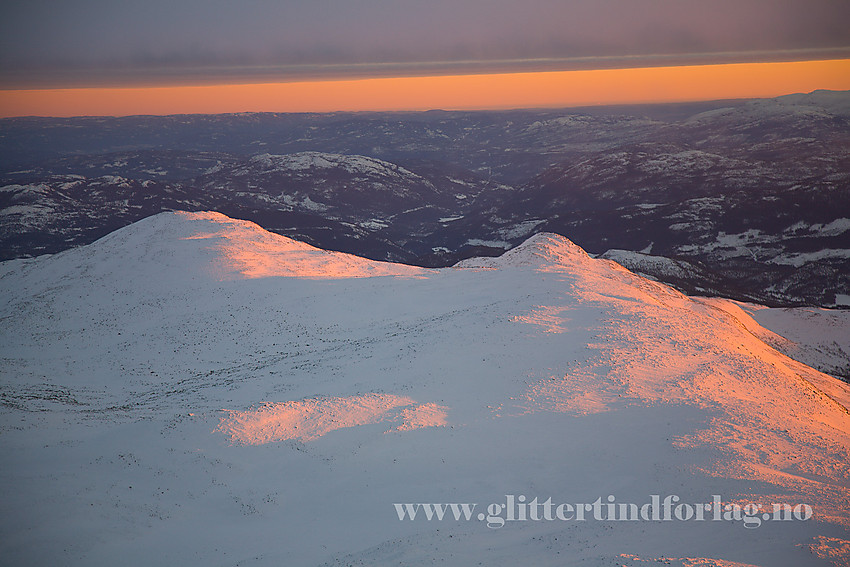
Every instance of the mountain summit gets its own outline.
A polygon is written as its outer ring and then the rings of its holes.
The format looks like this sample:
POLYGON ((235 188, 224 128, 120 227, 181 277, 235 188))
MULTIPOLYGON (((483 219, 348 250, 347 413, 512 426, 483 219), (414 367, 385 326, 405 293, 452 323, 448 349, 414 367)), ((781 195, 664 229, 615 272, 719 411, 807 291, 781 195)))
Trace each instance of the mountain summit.
POLYGON ((455 267, 466 268, 493 268, 516 267, 529 267, 541 269, 556 269, 568 266, 589 266, 592 262, 591 257, 581 248, 565 237, 557 234, 542 232, 534 235, 518 246, 495 258, 473 258, 459 262, 455 267))
POLYGON ((155 273, 161 278, 190 278, 203 277, 222 280, 265 277, 344 278, 391 275, 415 275, 428 271, 421 268, 370 260, 344 253, 321 250, 308 244, 266 231, 253 222, 234 219, 217 212, 165 212, 153 216, 116 231, 88 246, 59 254, 48 262, 61 264, 70 273, 79 270, 87 273, 91 270, 114 276, 129 273, 148 279, 155 273))

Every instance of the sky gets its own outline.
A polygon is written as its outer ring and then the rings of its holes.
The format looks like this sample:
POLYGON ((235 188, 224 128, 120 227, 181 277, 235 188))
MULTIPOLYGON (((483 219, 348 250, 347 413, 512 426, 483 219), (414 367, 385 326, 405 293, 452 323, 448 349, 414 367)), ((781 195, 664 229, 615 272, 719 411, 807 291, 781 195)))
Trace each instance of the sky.
MULTIPOLYGON (((850 59, 850 3, 845 0, 453 0, 99 0, 5 0, 0 6, 0 115, 13 115, 23 96, 47 105, 88 94, 93 106, 124 98, 127 105, 144 108, 136 94, 143 88, 253 86, 235 106, 245 110, 265 110, 272 98, 283 108, 281 84, 308 83, 337 97, 332 107, 346 104, 345 89, 362 88, 365 80, 377 93, 388 84, 375 79, 459 76, 482 78, 477 88, 470 85, 458 107, 468 105, 469 93, 485 94, 495 78, 529 74, 621 69, 676 68, 699 66, 850 59), (256 96, 258 85, 266 85, 265 96, 256 96)), ((204 98, 236 95, 207 90, 171 91, 173 101, 203 93, 204 98)), ((847 78, 840 73, 820 79, 821 88, 850 88, 847 78)), ((458 85, 431 81, 416 85, 413 91, 458 85)), ((572 74, 569 86, 589 76, 572 74)), ((660 86, 655 99, 671 98, 660 86)), ((497 107, 489 98, 478 106, 497 107)), ((401 99, 383 105, 406 106, 401 99)), ((556 102, 569 99, 565 92, 556 102)), ((527 104, 539 105, 532 96, 527 104)), ((737 93, 729 78, 730 92, 737 93)))

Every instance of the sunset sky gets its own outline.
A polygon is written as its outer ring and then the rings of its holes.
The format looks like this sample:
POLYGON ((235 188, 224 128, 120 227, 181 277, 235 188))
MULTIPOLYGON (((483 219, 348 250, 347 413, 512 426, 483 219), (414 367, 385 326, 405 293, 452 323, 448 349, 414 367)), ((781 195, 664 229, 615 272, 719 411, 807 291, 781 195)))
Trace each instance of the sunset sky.
POLYGON ((268 111, 308 111, 553 106, 768 96, 819 89, 850 89, 850 4, 844 0, 719 0, 711 2, 684 0, 429 0, 241 0, 64 0, 5 0, 0 10, 0 115, 101 115, 268 111))

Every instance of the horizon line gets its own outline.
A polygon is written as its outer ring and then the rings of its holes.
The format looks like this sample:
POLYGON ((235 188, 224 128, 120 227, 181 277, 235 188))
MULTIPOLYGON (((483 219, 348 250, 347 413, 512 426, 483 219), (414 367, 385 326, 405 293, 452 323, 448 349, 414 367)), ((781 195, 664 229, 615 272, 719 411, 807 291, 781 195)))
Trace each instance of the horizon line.
POLYGON ((57 117, 259 113, 264 112, 325 112, 461 110, 496 110, 582 107, 763 98, 823 90, 850 90, 850 59, 635 67, 557 71, 541 71, 330 79, 283 82, 256 82, 236 84, 53 88, 49 89, 0 89, 0 117, 57 117))

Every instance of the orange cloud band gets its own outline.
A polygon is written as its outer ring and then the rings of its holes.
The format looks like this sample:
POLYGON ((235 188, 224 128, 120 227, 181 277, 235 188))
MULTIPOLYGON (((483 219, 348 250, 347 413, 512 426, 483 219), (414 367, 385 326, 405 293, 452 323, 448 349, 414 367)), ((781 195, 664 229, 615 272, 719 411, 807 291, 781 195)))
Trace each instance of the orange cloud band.
POLYGON ((0 116, 115 116, 145 114, 153 115, 261 111, 286 112, 327 112, 331 111, 526 108, 706 100, 729 98, 769 97, 818 89, 850 90, 850 59, 815 61, 710 65, 546 72, 387 78, 278 83, 130 88, 90 88, 0 91, 0 116))

